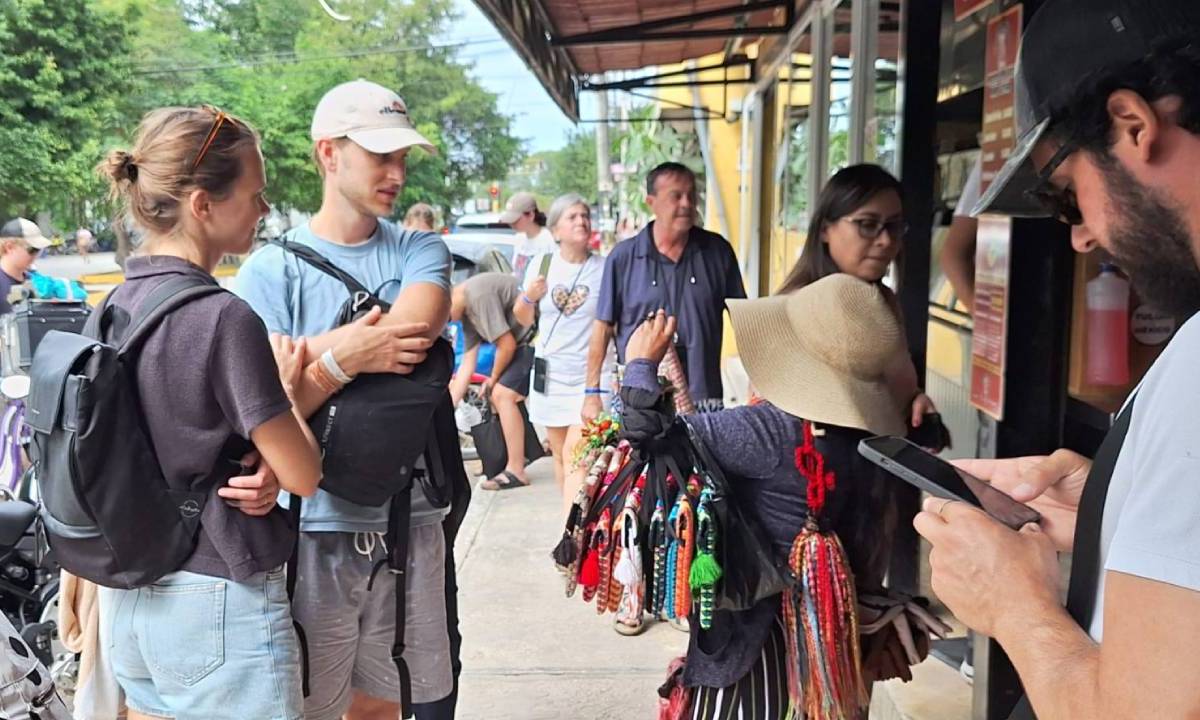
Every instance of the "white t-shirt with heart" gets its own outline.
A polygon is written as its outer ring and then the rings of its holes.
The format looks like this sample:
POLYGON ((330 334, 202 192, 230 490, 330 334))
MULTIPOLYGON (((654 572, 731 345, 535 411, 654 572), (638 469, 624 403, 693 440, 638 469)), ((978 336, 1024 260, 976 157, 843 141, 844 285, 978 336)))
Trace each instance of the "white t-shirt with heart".
MULTIPOLYGON (((538 334, 534 342, 536 356, 547 360, 549 384, 544 394, 531 389, 529 407, 531 420, 551 426, 562 426, 567 418, 573 418, 569 424, 577 423, 586 379, 587 356, 599 298, 599 291, 605 264, 604 258, 592 253, 583 264, 571 263, 562 257, 561 250, 551 254, 532 257, 527 267, 523 287, 528 287, 540 274, 545 257, 550 258, 546 276, 548 291, 539 303, 538 334), (539 413, 539 406, 550 412, 539 413), (535 415, 543 415, 541 422, 535 415)), ((605 363, 601 386, 605 391, 610 389, 615 357, 611 347, 605 363)))

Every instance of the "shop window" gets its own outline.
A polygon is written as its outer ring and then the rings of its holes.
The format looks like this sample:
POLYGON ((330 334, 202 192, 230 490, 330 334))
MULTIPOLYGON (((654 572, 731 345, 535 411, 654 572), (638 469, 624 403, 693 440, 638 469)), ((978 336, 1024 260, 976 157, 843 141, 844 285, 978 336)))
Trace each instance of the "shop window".
POLYGON ((857 141, 850 137, 851 121, 851 100, 853 92, 851 54, 853 10, 855 0, 843 0, 826 18, 831 56, 829 87, 828 129, 826 175, 830 176, 848 165, 851 157, 851 143, 857 141))
POLYGON ((804 33, 792 50, 790 61, 780 69, 777 98, 778 112, 775 170, 775 184, 777 191, 771 274, 772 288, 778 287, 797 260, 805 242, 809 220, 811 135, 810 131, 813 69, 811 50, 811 29, 804 33))
POLYGON ((900 132, 899 55, 902 44, 901 23, 903 4, 902 0, 883 0, 879 2, 877 34, 872 45, 875 49, 873 102, 869 105, 863 157, 865 161, 880 165, 899 175, 898 153, 900 132))

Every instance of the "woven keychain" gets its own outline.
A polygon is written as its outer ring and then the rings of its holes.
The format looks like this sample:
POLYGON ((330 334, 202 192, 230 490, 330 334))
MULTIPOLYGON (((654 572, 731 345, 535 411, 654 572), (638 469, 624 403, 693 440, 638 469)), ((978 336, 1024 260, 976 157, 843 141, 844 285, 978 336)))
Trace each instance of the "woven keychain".
POLYGON ((844 548, 836 534, 821 527, 820 522, 827 494, 835 488, 835 474, 825 470, 825 459, 816 448, 811 423, 803 422, 803 444, 795 452, 796 467, 806 484, 808 514, 804 528, 794 541, 789 560, 791 570, 799 580, 799 590, 787 590, 784 595, 783 612, 787 635, 789 698, 793 712, 810 720, 853 720, 860 717, 869 700, 862 678, 856 595, 853 576, 844 548))
POLYGON ((668 518, 672 531, 672 541, 667 556, 666 588, 665 609, 669 619, 686 618, 691 609, 690 576, 690 568, 695 546, 692 507, 686 492, 680 492, 677 500, 668 518))
POLYGON ((667 559, 669 540, 667 529, 667 519, 664 500, 660 497, 656 502, 656 507, 651 518, 648 542, 648 546, 653 552, 654 564, 653 587, 651 591, 651 613, 655 618, 660 617, 664 609, 667 582, 667 559))
POLYGON ((564 573, 567 579, 566 596, 570 597, 574 593, 577 583, 578 563, 582 552, 584 540, 584 520, 587 516, 600 478, 604 473, 614 451, 614 448, 604 448, 592 462, 584 482, 580 486, 569 514, 563 536, 552 553, 557 568, 564 573))
POLYGON ((596 596, 596 609, 598 614, 602 614, 607 611, 609 602, 612 564, 613 545, 612 540, 612 514, 610 508, 604 508, 598 523, 596 534, 598 538, 596 545, 596 553, 598 569, 598 578, 596 596))
POLYGON ((694 596, 698 599, 698 611, 701 628, 705 630, 711 629, 716 602, 716 585, 723 573, 716 557, 718 537, 718 526, 712 514, 712 490, 706 489, 702 492, 696 515, 696 540, 697 552, 690 571, 690 586, 694 596))

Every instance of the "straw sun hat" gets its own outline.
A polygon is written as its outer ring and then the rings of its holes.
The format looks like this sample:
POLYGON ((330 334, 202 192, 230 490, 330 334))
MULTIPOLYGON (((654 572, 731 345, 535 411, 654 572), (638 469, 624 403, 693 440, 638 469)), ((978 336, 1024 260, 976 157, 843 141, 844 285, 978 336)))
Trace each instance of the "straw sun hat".
POLYGON ((838 272, 792 293, 756 300, 728 300, 728 304, 741 358, 753 386, 763 398, 791 415, 820 423, 865 430, 880 435, 905 435, 904 413, 884 377, 889 364, 906 351, 900 323, 879 287, 838 272))

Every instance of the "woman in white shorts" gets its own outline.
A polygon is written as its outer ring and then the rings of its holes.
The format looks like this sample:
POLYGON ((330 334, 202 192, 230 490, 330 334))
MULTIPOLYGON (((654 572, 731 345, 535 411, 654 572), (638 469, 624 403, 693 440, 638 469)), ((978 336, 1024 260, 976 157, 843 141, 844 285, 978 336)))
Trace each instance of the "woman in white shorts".
MULTIPOLYGON (((539 311, 539 333, 534 342, 535 360, 527 403, 531 422, 546 426, 555 464, 555 477, 563 491, 564 513, 574 499, 578 487, 565 487, 565 478, 574 475, 563 471, 580 436, 580 416, 585 393, 587 356, 605 262, 603 258, 591 252, 589 246, 592 230, 589 205, 580 195, 572 193, 556 198, 547 215, 548 225, 558 245, 556 252, 531 258, 523 281, 525 303, 536 304, 539 311)), ((605 365, 602 387, 610 387, 615 358, 610 347, 610 356, 605 365)), ((610 405, 606 394, 604 406, 610 405)))

